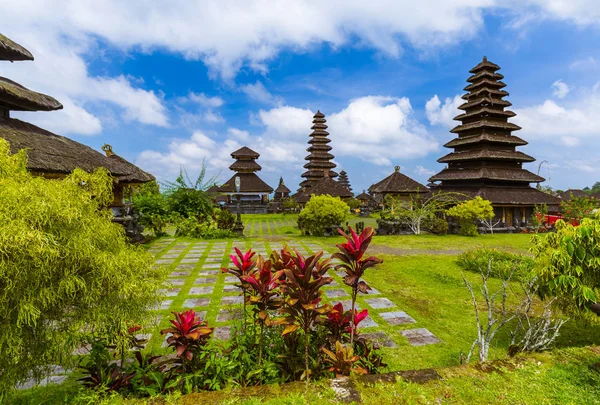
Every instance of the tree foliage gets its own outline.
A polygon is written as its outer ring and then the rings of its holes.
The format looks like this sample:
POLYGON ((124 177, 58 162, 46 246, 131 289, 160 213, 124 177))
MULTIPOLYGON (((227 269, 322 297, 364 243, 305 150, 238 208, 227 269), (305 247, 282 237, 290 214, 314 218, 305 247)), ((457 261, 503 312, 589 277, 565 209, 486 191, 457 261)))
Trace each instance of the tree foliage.
POLYGON ((494 211, 490 201, 482 199, 482 198, 478 196, 473 199, 462 202, 454 206, 447 211, 447 214, 458 219, 460 223, 460 232, 462 235, 473 236, 477 236, 477 227, 475 223, 476 220, 483 221, 492 219, 494 216, 494 211))
POLYGON ((561 202, 561 209, 565 220, 574 224, 584 218, 591 218, 600 205, 598 199, 591 197, 574 197, 569 200, 561 202))
POLYGON ((327 229, 338 227, 346 220, 349 210, 348 205, 338 197, 333 197, 329 195, 321 195, 317 196, 313 195, 310 200, 298 216, 298 225, 300 229, 313 235, 322 236, 327 229))
POLYGON ((593 304, 597 303, 600 296, 600 215, 596 214, 595 218, 584 218, 579 226, 574 226, 561 220, 556 222, 556 232, 545 235, 534 235, 532 252, 535 256, 537 265, 535 269, 540 285, 539 293, 543 298, 556 296, 558 305, 568 314, 589 314, 588 308, 593 304))
POLYGON ((140 248, 129 245, 121 226, 111 223, 111 212, 104 207, 112 200, 112 179, 106 171, 101 169, 93 173, 77 170, 62 180, 50 180, 27 173, 25 151, 10 156, 8 143, 0 138, 0 325, 0 396, 30 376, 39 377, 48 364, 68 365, 73 349, 92 336, 115 336, 125 329, 127 321, 143 322, 149 307, 159 302, 158 290, 165 275, 163 269, 152 269, 153 258, 140 248))

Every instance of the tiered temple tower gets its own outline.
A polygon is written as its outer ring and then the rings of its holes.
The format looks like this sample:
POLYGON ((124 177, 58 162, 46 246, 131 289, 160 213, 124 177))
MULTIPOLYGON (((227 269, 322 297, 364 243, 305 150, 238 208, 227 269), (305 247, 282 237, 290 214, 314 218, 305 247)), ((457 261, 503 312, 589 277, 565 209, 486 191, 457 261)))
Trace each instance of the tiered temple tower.
POLYGON ((319 111, 314 116, 312 130, 314 131, 309 135, 311 139, 308 142, 310 145, 308 149, 309 155, 304 159, 308 161, 303 167, 308 170, 301 175, 304 179, 300 184, 300 188, 305 191, 317 183, 320 179, 324 177, 324 171, 328 171, 330 179, 339 176, 336 172, 330 169, 336 168, 336 164, 331 161, 334 157, 330 152, 332 148, 327 144, 331 142, 328 137, 329 133, 326 131, 327 127, 324 114, 319 111))
POLYGON ((231 153, 232 158, 236 160, 229 168, 236 173, 217 190, 228 197, 226 207, 236 213, 236 197, 240 196, 242 213, 266 213, 268 205, 268 195, 274 190, 269 186, 255 173, 261 170, 261 166, 255 161, 261 155, 245 146, 231 153), (236 190, 235 181, 236 176, 240 178, 240 188, 239 192, 236 190))
POLYGON ((522 128, 507 121, 515 116, 514 112, 504 109, 512 104, 503 98, 510 94, 502 89, 507 85, 500 80, 505 77, 496 71, 501 68, 485 58, 470 71, 471 75, 467 80, 470 84, 463 89, 469 93, 462 96, 465 101, 459 108, 463 113, 454 118, 462 123, 449 131, 459 136, 443 146, 454 150, 437 161, 448 165, 445 169, 430 178, 430 182, 442 182, 435 185, 435 190, 459 192, 472 197, 479 196, 492 202, 495 207, 497 217, 510 226, 523 223, 531 216, 534 204, 546 204, 552 206, 558 203, 556 198, 531 187, 529 183, 541 183, 545 179, 523 168, 523 163, 536 161, 533 157, 516 150, 517 146, 527 145, 526 141, 511 134, 522 128))
POLYGON ((339 173, 339 177, 338 181, 340 184, 348 189, 348 191, 352 192, 352 187, 351 187, 347 173, 343 170, 339 173))

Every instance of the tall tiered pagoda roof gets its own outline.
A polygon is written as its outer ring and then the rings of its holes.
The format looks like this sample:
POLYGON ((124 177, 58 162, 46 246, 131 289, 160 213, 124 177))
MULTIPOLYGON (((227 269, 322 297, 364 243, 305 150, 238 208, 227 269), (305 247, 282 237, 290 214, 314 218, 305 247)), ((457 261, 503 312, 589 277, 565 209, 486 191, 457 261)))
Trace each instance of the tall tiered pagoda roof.
MULTIPOLYGON (((26 148, 28 157, 27 164, 28 171, 48 177, 61 177, 70 173, 77 168, 87 171, 92 171, 99 168, 106 168, 119 183, 138 183, 153 180, 153 176, 143 171, 123 158, 113 153, 111 146, 105 145, 105 155, 85 145, 43 129, 32 124, 10 117, 10 111, 52 111, 62 109, 62 104, 50 96, 32 91, 9 79, 0 77, 0 137, 8 141, 10 145, 11 154, 26 148)), ((25 48, 4 36, 0 33, 0 61, 34 61, 33 55, 25 48)))
POLYGON ((275 193, 288 194, 292 191, 285 185, 285 184, 282 177, 280 177, 280 180, 278 186, 275 190, 275 193))
POLYGON ((295 195, 294 198, 297 202, 303 204, 309 201, 312 195, 329 195, 333 197, 339 197, 343 199, 352 198, 353 194, 344 186, 330 177, 327 170, 325 170, 323 176, 312 186, 295 195))
POLYGON ((324 172, 327 171, 329 178, 333 179, 339 175, 333 170, 337 165, 331 161, 335 157, 330 152, 332 148, 328 144, 330 140, 328 136, 326 121, 324 114, 319 111, 313 116, 313 126, 310 128, 314 131, 310 134, 309 147, 307 150, 310 154, 304 159, 308 161, 303 167, 308 170, 301 175, 304 179, 300 184, 300 189, 307 189, 316 184, 320 179, 324 177, 324 172))
POLYGON ((461 97, 465 102, 457 108, 464 111, 453 119, 461 123, 451 130, 457 137, 443 145, 454 150, 441 158, 437 162, 448 164, 446 168, 430 178, 430 182, 441 182, 434 187, 439 190, 458 192, 473 196, 478 195, 498 204, 556 204, 556 198, 531 187, 530 183, 544 182, 544 178, 523 168, 523 163, 535 162, 535 158, 515 149, 527 144, 525 140, 511 134, 522 128, 508 120, 517 114, 504 108, 511 106, 510 102, 503 99, 510 94, 504 90, 506 84, 500 80, 505 77, 496 71, 501 68, 484 57, 482 61, 469 71, 472 75, 467 79, 468 84, 464 89, 467 93, 461 97))
POLYGON ((338 182, 343 186, 347 188, 351 193, 352 191, 352 187, 351 187, 347 173, 343 170, 339 173, 339 175, 338 182))
POLYGON ((267 184, 255 173, 261 170, 261 166, 256 161, 260 154, 245 146, 231 153, 232 158, 236 160, 229 168, 236 173, 226 182, 218 188, 218 192, 230 194, 236 193, 235 182, 235 177, 240 177, 240 193, 270 194, 274 189, 267 184))

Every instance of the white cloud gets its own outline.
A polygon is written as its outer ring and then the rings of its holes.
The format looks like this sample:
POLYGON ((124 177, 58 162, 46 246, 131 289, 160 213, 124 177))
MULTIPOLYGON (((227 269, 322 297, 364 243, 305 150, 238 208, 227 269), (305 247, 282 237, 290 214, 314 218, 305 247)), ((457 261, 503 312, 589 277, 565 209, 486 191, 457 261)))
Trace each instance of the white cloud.
POLYGON ((266 104, 279 105, 283 104, 283 100, 280 96, 275 96, 268 91, 265 87, 262 82, 258 81, 254 84, 249 84, 241 86, 241 91, 245 93, 251 100, 257 101, 266 104))
POLYGON ((420 176, 431 176, 437 173, 435 170, 431 170, 426 168, 421 165, 417 165, 415 169, 415 173, 420 176))
POLYGON ((598 62, 597 61, 593 56, 588 56, 590 57, 575 60, 569 65, 569 69, 572 70, 584 70, 593 69, 597 67, 598 66, 598 62))
POLYGON ((558 98, 562 99, 569 93, 570 89, 568 85, 561 80, 559 79, 552 84, 553 95, 558 98))
POLYGON ((452 98, 446 98, 442 104, 436 93, 426 104, 425 107, 427 117, 431 125, 442 125, 451 128, 458 124, 452 119, 461 113, 457 107, 464 103, 460 95, 457 95, 452 98))
POLYGON ((190 92, 187 97, 182 97, 178 100, 183 103, 188 101, 191 102, 196 103, 204 107, 215 108, 221 107, 224 103, 224 101, 221 97, 215 96, 211 97, 206 95, 203 93, 198 93, 190 92))
POLYGON ((213 123, 220 123, 225 122, 224 118, 218 113, 212 112, 214 111, 209 110, 204 113, 204 119, 206 122, 213 123))
POLYGON ((267 127, 267 132, 274 135, 285 138, 305 139, 311 131, 312 121, 314 113, 309 110, 290 106, 283 106, 267 110, 260 110, 258 114, 258 118, 261 124, 267 127))
POLYGON ((233 138, 243 142, 249 140, 250 136, 249 132, 248 131, 237 129, 239 128, 230 127, 227 131, 229 136, 233 138))

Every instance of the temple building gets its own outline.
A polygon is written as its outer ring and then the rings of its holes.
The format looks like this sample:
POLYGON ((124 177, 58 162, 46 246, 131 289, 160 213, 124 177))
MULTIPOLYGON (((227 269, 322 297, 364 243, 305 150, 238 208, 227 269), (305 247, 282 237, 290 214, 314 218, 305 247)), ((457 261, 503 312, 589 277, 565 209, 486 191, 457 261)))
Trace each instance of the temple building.
POLYGON ((260 155, 256 152, 245 146, 231 153, 232 158, 236 160, 229 168, 236 173, 227 181, 218 188, 218 192, 225 196, 226 200, 224 206, 233 213, 237 213, 237 198, 240 197, 240 203, 241 213, 267 213, 269 204, 268 195, 273 192, 273 188, 264 182, 256 173, 261 170, 261 166, 256 162, 260 155), (240 184, 239 193, 236 189, 235 178, 239 178, 240 184))
POLYGON ((294 196, 295 200, 301 205, 306 204, 310 199, 312 195, 329 195, 333 197, 339 197, 343 200, 348 199, 353 197, 353 194, 344 186, 330 177, 329 176, 329 171, 325 168, 323 175, 323 177, 310 187, 306 188, 302 192, 298 193, 294 196))
POLYGON ((279 186, 275 189, 274 194, 273 201, 279 202, 283 201, 288 198, 289 198, 291 190, 285 185, 282 177, 280 177, 279 186))
POLYGON ((339 175, 338 182, 343 186, 347 188, 351 193, 352 191, 352 190, 347 173, 343 170, 339 173, 339 175))
MULTIPOLYGON (((136 166, 114 153, 109 145, 104 146, 105 155, 89 147, 26 122, 11 117, 11 111, 53 111, 63 109, 62 104, 52 97, 32 91, 17 83, 4 77, 0 77, 0 137, 8 141, 10 145, 11 154, 26 148, 28 157, 27 169, 35 175, 58 179, 63 178, 77 168, 90 172, 102 167, 107 169, 114 178, 113 190, 115 198, 110 207, 115 215, 115 221, 122 223, 127 227, 127 210, 123 197, 125 187, 154 180, 153 176, 143 171, 136 166)), ((33 61, 33 54, 0 33, 0 61, 33 61)))
POLYGON ((310 154, 304 159, 308 161, 303 167, 308 170, 300 176, 305 179, 300 183, 300 192, 306 191, 324 177, 326 172, 331 180, 339 175, 333 170, 337 165, 331 161, 335 157, 330 152, 332 148, 327 144, 331 142, 328 137, 329 133, 326 131, 327 127, 324 114, 319 111, 313 116, 313 126, 310 128, 314 131, 310 134, 309 147, 307 150, 310 154))
POLYGON ((465 101, 459 108, 463 113, 454 118, 462 123, 451 130, 457 137, 443 146, 454 150, 437 161, 448 165, 439 173, 431 177, 430 181, 436 184, 435 190, 463 193, 470 197, 479 196, 492 202, 497 218, 506 226, 518 226, 526 224, 532 214, 535 205, 546 204, 552 211, 561 202, 558 198, 531 187, 529 183, 540 183, 546 179, 523 168, 523 163, 536 161, 533 157, 516 150, 516 147, 526 145, 526 141, 511 134, 521 129, 518 125, 508 122, 508 118, 515 117, 515 113, 504 108, 511 106, 511 102, 502 99, 510 94, 504 90, 503 75, 496 72, 501 68, 485 58, 470 71, 471 75, 466 81, 470 84, 463 89, 468 93, 462 96, 465 101))
POLYGON ((400 172, 400 166, 395 166, 395 170, 392 174, 380 181, 370 186, 368 190, 374 199, 378 204, 383 205, 385 201, 385 197, 389 195, 389 196, 410 202, 411 196, 417 197, 427 195, 430 191, 427 187, 400 172))

